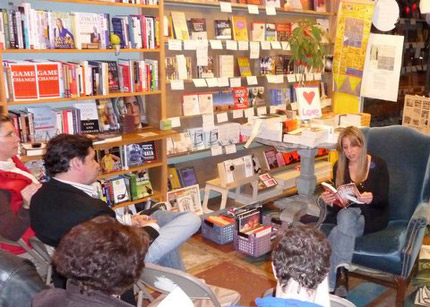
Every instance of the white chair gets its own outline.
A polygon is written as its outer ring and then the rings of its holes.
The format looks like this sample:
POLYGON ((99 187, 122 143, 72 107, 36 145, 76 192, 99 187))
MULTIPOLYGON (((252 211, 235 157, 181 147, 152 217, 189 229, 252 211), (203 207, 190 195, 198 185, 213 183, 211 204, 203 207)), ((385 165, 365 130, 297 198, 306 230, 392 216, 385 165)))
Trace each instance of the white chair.
POLYGON ((35 247, 38 243, 43 244, 42 242, 35 237, 29 238, 29 242, 33 248, 30 248, 22 238, 17 241, 13 241, 0 237, 0 243, 9 245, 18 246, 22 248, 31 256, 32 260, 36 267, 40 267, 43 268, 42 272, 38 269, 39 274, 43 275, 46 285, 51 285, 52 269, 49 255, 46 251, 44 248, 46 254, 48 255, 48 258, 39 251, 39 247, 37 250, 35 247), (38 242, 34 241, 37 240, 38 242))
POLYGON ((203 280, 199 279, 192 275, 182 271, 157 265, 146 262, 144 271, 141 277, 135 284, 139 290, 138 302, 137 306, 141 307, 144 295, 152 302, 147 306, 157 306, 177 285, 192 299, 195 306, 201 307, 212 306, 216 307, 236 305, 240 299, 240 293, 236 291, 206 284, 203 280), (163 294, 155 299, 147 290, 146 286, 163 294))

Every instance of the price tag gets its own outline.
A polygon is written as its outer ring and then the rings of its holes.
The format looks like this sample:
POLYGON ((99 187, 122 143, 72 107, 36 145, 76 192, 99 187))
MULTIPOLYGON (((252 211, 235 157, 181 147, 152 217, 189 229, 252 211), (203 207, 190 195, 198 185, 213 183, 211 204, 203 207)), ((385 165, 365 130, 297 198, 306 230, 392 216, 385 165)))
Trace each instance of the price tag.
POLYGON ((289 43, 287 41, 283 41, 281 42, 282 50, 290 51, 291 49, 289 43))
POLYGON ((217 122, 220 123, 228 121, 228 116, 226 112, 222 113, 218 113, 217 116, 217 122))
POLYGON ((237 41, 229 40, 227 40, 226 43, 226 49, 229 50, 237 50, 237 41))
POLYGON ((249 48, 249 46, 248 41, 238 41, 238 44, 239 50, 248 50, 249 48))
POLYGON ((275 83, 275 76, 273 75, 266 75, 267 82, 270 83, 275 83))
POLYGON ((268 41, 261 41, 261 49, 264 50, 271 50, 271 43, 268 41))
POLYGON ((236 148, 236 144, 228 144, 230 145, 226 145, 225 148, 226 154, 230 154, 235 153, 237 152, 236 148))
POLYGON ((221 87, 228 87, 229 85, 229 78, 225 77, 221 78, 218 78, 218 86, 221 87))
POLYGON ((212 49, 214 50, 219 49, 223 49, 222 42, 221 40, 210 40, 210 44, 212 49))
POLYGON ((203 114, 202 117, 202 126, 205 128, 211 128, 215 126, 214 121, 214 115, 212 114, 203 114))
POLYGON ((252 108, 249 108, 244 110, 244 114, 246 118, 254 117, 254 108, 250 107, 252 108))
POLYGON ((194 79, 192 80, 193 82, 195 87, 207 87, 207 83, 206 83, 205 79, 194 79))
POLYGON ((284 82, 284 75, 274 75, 273 82, 277 84, 280 84, 284 82))
POLYGON ((296 82, 296 75, 294 74, 287 74, 287 78, 288 82, 292 83, 296 82))
POLYGON ((322 76, 321 77, 321 73, 314 73, 314 80, 321 80, 322 76))
POLYGON ((248 5, 248 12, 249 14, 253 14, 258 15, 259 13, 259 9, 257 5, 249 4, 248 5))
POLYGON ((173 80, 169 81, 171 82, 171 90, 184 90, 184 81, 182 80, 173 80))
POLYGON ((258 84, 257 77, 255 76, 248 76, 250 77, 246 77, 247 83, 249 85, 256 85, 258 84))
POLYGON ((281 45, 279 41, 272 41, 271 44, 272 49, 279 50, 281 49, 281 45))
POLYGON ((240 118, 244 117, 243 116, 243 110, 241 109, 237 109, 239 110, 233 110, 232 117, 233 115, 233 119, 240 118))
POLYGON ((291 102, 290 105, 291 105, 291 109, 294 111, 298 110, 298 106, 297 102, 291 102))
POLYGON ((296 81, 298 82, 302 82, 303 80, 303 74, 297 73, 299 74, 295 74, 296 76, 296 81))
POLYGON ((219 2, 220 6, 221 12, 232 13, 232 7, 230 2, 219 1, 221 2, 219 2))
POLYGON ((173 39, 169 39, 168 42, 168 49, 171 50, 180 50, 178 51, 182 50, 182 42, 181 40, 173 39))
POLYGON ((207 77, 206 82, 209 88, 210 87, 216 87, 220 86, 218 84, 218 79, 216 78, 208 78, 207 77))
POLYGON ((266 13, 266 15, 276 15, 276 8, 273 6, 267 6, 265 7, 266 13))
POLYGON ((235 78, 230 78, 230 87, 241 87, 241 78, 239 77, 235 78))
POLYGON ((195 40, 185 40, 183 41, 184 43, 184 50, 196 50, 196 45, 197 41, 195 40))
POLYGON ((222 155, 223 153, 222 146, 216 145, 215 145, 211 147, 211 155, 213 156, 222 155))
POLYGON ((171 126, 172 128, 181 127, 181 124, 180 117, 170 117, 172 118, 168 118, 171 122, 171 126))
POLYGON ((259 58, 260 48, 260 44, 261 43, 252 41, 251 43, 250 41, 250 59, 257 59, 259 58))
POLYGON ((306 73, 305 75, 306 81, 313 81, 314 79, 314 74, 312 73, 306 73))
POLYGON ((278 106, 274 105, 271 105, 270 108, 270 114, 276 114, 276 110, 278 109, 278 106))
POLYGON ((257 114, 259 115, 263 115, 267 114, 267 110, 266 106, 260 106, 262 107, 258 107, 257 110, 257 114))

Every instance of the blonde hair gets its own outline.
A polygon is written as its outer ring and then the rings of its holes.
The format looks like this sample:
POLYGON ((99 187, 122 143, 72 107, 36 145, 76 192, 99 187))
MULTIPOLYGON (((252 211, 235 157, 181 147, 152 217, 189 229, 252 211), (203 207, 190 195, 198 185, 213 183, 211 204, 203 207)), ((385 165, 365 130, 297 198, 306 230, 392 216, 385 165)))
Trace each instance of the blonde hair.
POLYGON ((365 142, 363 133, 356 127, 351 126, 346 128, 340 133, 337 144, 337 150, 339 154, 338 166, 336 176, 336 185, 337 187, 344 184, 344 176, 347 165, 347 158, 344 152, 343 147, 343 142, 344 138, 348 138, 352 146, 360 146, 361 150, 360 158, 358 162, 359 164, 359 171, 356 179, 357 183, 365 180, 367 173, 367 146, 365 142))

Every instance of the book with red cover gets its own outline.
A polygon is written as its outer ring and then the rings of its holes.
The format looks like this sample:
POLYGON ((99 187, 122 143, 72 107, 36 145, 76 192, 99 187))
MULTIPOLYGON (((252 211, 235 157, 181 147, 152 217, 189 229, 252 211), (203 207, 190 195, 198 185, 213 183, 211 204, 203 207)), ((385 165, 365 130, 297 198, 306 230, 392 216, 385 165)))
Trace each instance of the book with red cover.
POLYGON ((276 30, 277 36, 277 40, 280 41, 287 41, 290 36, 291 36, 292 32, 292 24, 290 23, 275 23, 276 30))
POLYGON ((25 100, 38 99, 38 91, 37 72, 36 65, 31 63, 10 63, 9 65, 10 69, 12 94, 13 100, 25 100))
POLYGON ((36 63, 37 69, 39 96, 41 98, 56 98, 61 97, 60 88, 60 63, 36 63))
POLYGON ((248 91, 246 87, 240 87, 238 88, 234 88, 232 89, 234 97, 234 109, 244 109, 248 108, 248 91))

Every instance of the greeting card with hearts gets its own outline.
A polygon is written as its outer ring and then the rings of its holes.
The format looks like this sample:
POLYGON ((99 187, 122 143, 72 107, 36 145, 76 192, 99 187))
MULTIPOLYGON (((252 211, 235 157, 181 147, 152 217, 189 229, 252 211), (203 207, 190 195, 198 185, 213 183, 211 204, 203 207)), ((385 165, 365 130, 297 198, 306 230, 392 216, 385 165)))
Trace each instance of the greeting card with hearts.
POLYGON ((305 120, 314 118, 322 116, 321 108, 319 90, 315 87, 301 87, 295 89, 296 91, 300 119, 305 120))

